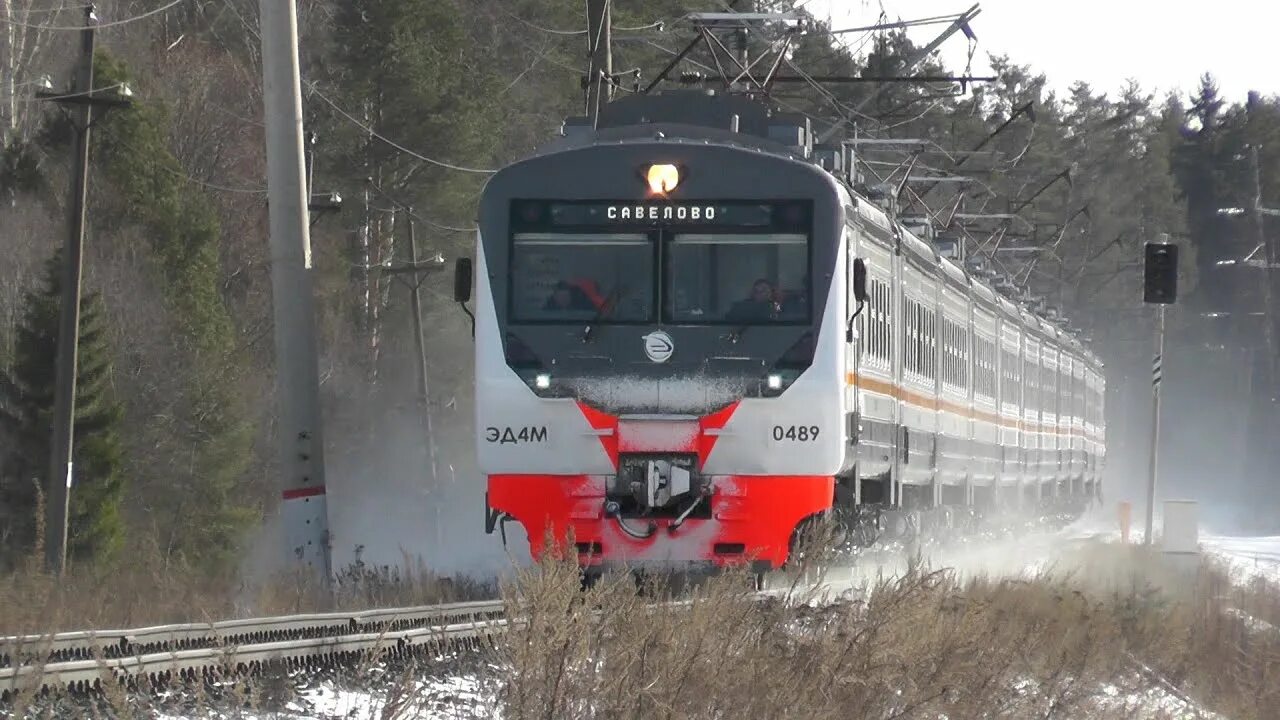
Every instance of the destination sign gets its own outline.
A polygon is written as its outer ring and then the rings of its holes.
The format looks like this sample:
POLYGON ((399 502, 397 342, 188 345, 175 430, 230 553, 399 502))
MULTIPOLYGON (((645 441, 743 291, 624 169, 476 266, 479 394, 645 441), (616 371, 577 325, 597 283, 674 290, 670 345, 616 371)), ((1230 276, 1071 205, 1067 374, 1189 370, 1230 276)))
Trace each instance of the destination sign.
POLYGON ((554 202, 549 205, 549 223, 557 226, 639 224, 713 225, 747 227, 767 227, 774 223, 775 208, 772 204, 756 202, 703 202, 662 200, 634 201, 610 202, 554 202))
POLYGON ((711 221, 715 219, 717 208, 713 205, 695 205, 691 206, 685 205, 674 206, 670 204, 658 205, 610 205, 605 208, 606 218, 610 220, 643 220, 656 221, 660 220, 695 221, 711 221))

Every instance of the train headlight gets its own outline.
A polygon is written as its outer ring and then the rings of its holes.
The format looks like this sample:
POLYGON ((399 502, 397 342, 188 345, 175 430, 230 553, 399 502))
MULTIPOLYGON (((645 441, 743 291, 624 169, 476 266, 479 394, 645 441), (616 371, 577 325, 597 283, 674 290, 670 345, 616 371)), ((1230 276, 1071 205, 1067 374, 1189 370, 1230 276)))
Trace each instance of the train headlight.
POLYGON ((678 167, 672 164, 655 164, 649 166, 646 172, 646 178, 651 193, 655 195, 665 195, 676 188, 680 181, 680 173, 678 167))
POLYGON ((534 381, 535 387, 539 389, 548 389, 551 384, 551 378, 549 374, 545 373, 539 373, 535 376, 534 381))
POLYGON ((779 395, 791 386, 798 378, 802 371, 788 368, 777 368, 766 375, 765 380, 764 387, 761 392, 763 397, 775 397, 779 395))
POLYGON ((786 391, 812 363, 815 346, 815 339, 813 333, 804 333, 766 374, 760 387, 760 392, 763 397, 775 397, 786 391))

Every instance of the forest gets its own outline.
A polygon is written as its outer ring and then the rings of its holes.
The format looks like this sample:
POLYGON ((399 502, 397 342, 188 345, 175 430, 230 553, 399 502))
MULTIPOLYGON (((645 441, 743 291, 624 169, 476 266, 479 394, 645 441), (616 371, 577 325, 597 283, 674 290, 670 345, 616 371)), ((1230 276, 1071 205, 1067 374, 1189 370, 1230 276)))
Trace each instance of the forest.
MULTIPOLYGON (((1195 94, 1157 96, 1136 83, 1110 96, 1079 82, 1058 94, 1034 67, 1000 56, 994 82, 836 83, 814 77, 964 74, 931 58, 911 66, 919 50, 901 30, 834 37, 815 19, 815 30, 792 37, 770 101, 810 117, 815 128, 878 138, 928 138, 936 150, 915 157, 915 172, 972 177, 973 182, 917 186, 903 213, 1017 215, 964 227, 968 253, 985 255, 1019 285, 1044 298, 1091 338, 1108 367, 1113 478, 1145 471, 1153 310, 1142 303, 1142 245, 1167 232, 1183 250, 1178 306, 1170 313, 1167 413, 1198 419, 1169 426, 1171 488, 1188 495, 1212 491, 1240 499, 1222 518, 1280 533, 1264 509, 1280 503, 1280 487, 1255 480, 1280 461, 1276 451, 1275 274, 1267 274, 1266 238, 1280 230, 1251 212, 1255 206, 1280 207, 1280 97, 1221 97, 1209 58, 1195 94)), ((213 575, 260 565, 279 553, 270 532, 277 509, 271 298, 258 3, 247 0, 182 0, 154 13, 159 4, 117 0, 99 5, 94 87, 130 87, 132 104, 100 114, 92 129, 70 549, 75 567, 109 568, 145 557, 213 575)), ((469 323, 451 297, 448 272, 424 283, 430 403, 419 403, 408 285, 381 269, 407 259, 410 222, 421 248, 449 259, 474 254, 476 200, 490 171, 524 156, 558 133, 564 118, 584 113, 585 9, 579 0, 302 0, 298 3, 303 93, 313 198, 341 197, 338 211, 315 212, 311 229, 334 558, 421 556, 443 573, 461 572, 500 556, 480 530, 482 483, 472 467, 469 323)), ((59 0, 0 0, 0 257, 0 573, 21 567, 36 553, 49 454, 60 252, 67 233, 73 148, 68 112, 34 94, 47 78, 54 90, 68 86, 78 48, 84 6, 59 0)), ((724 7, 718 2, 613 0, 615 94, 641 92, 695 35, 684 15, 724 7)), ((706 47, 695 47, 654 91, 697 80, 717 88, 706 47)), ((868 155, 869 172, 887 177, 910 159, 906 150, 868 155)), ((753 53, 775 47, 782 35, 752 37, 753 53)), ((789 10, 790 2, 756 2, 758 10, 789 10)))

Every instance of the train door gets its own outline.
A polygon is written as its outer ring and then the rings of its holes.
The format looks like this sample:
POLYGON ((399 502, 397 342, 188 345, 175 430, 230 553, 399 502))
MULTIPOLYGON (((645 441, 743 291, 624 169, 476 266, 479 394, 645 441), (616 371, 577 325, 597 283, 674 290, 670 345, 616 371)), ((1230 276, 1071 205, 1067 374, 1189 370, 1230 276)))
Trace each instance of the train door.
POLYGON ((863 409, 859 394, 860 379, 857 370, 868 339, 866 320, 859 321, 852 316, 857 312, 860 317, 865 317, 868 311, 867 307, 858 308, 854 290, 855 264, 861 254, 859 233, 851 221, 857 210, 846 206, 847 214, 842 244, 846 254, 844 266, 846 289, 846 332, 842 373, 846 412, 846 458, 844 466, 836 481, 836 504, 842 506, 855 506, 861 504, 861 499, 858 464, 860 426, 863 409))
POLYGON ((854 487, 855 504, 891 505, 897 415, 895 409, 893 330, 894 257, 890 244, 873 227, 855 223, 848 231, 854 238, 849 247, 865 265, 868 298, 856 324, 859 333, 849 369, 847 387, 855 413, 850 415, 850 422, 857 425, 850 430, 856 438, 854 471, 858 480, 854 487))
POLYGON ((901 491, 906 455, 909 451, 909 437, 906 430, 901 404, 901 392, 904 385, 904 365, 905 359, 904 346, 906 335, 906 314, 903 310, 905 301, 905 259, 902 253, 901 236, 895 233, 896 243, 892 259, 891 296, 890 304, 893 319, 891 327, 891 352, 892 384, 895 398, 892 404, 893 450, 893 464, 891 469, 889 505, 896 508, 901 505, 901 491))

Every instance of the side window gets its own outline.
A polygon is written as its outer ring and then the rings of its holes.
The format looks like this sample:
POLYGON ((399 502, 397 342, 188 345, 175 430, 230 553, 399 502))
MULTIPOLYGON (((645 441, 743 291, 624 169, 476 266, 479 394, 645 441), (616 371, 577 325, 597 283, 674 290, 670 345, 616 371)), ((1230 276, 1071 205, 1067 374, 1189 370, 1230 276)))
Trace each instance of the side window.
POLYGON ((936 378, 938 373, 937 363, 938 351, 938 344, 937 340, 938 332, 938 313, 932 309, 929 314, 930 330, 930 356, 931 360, 930 373, 930 378, 936 378))
POLYGON ((890 285, 882 281, 879 285, 881 296, 881 305, 882 311, 881 315, 882 327, 881 349, 882 357, 887 360, 891 358, 891 353, 893 338, 893 323, 892 319, 894 315, 891 299, 890 285))
POLYGON ((891 317, 891 296, 889 284, 879 279, 869 278, 868 287, 868 308, 864 311, 867 316, 866 320, 868 353, 872 357, 887 362, 891 357, 891 344, 893 340, 891 317))
POLYGON ((902 325, 903 335, 901 346, 903 350, 903 356, 902 361, 904 370, 914 370, 914 316, 910 300, 904 296, 902 325))
POLYGON ((1034 409, 1033 376, 1031 372, 1031 361, 1029 357, 1023 359, 1023 387, 1024 405, 1025 409, 1030 410, 1034 409))
POLYGON ((937 340, 936 313, 932 310, 926 310, 926 323, 928 343, 926 349, 926 356, 927 376, 931 379, 936 378, 937 372, 937 340))

